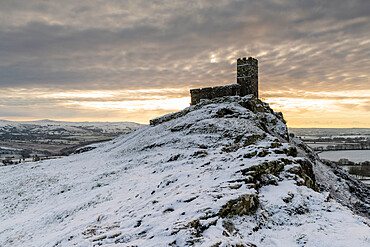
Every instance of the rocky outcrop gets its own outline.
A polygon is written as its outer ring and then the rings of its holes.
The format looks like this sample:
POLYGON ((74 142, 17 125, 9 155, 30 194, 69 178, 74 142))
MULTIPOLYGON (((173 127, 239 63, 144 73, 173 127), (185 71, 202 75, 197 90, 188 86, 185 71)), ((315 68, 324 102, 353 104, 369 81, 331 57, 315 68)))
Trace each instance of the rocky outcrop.
POLYGON ((223 205, 218 214, 221 218, 229 218, 235 216, 241 216, 253 214, 258 208, 259 202, 258 195, 254 194, 245 194, 247 195, 243 195, 236 199, 228 201, 225 205, 223 205))

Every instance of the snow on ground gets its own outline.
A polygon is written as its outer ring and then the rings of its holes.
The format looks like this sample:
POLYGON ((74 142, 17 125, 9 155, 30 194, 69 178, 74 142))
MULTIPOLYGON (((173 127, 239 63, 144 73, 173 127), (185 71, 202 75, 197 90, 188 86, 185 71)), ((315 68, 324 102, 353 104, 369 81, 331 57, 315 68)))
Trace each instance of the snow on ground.
POLYGON ((283 137, 286 133, 286 127, 277 116, 269 112, 254 112, 240 105, 244 102, 250 99, 231 98, 228 102, 213 101, 191 110, 187 115, 153 127, 145 126, 129 134, 101 144, 94 150, 57 160, 50 160, 0 168, 0 246, 98 246, 213 246, 311 246, 370 246, 369 220, 355 215, 351 211, 329 198, 328 193, 319 193, 305 186, 296 185, 301 179, 288 172, 297 167, 305 158, 281 152, 292 147, 283 137), (222 217, 219 211, 232 200, 257 193, 259 200, 258 209, 250 214, 222 217), (250 182, 251 173, 246 171, 252 167, 282 160, 286 163, 281 172, 266 176, 272 180, 261 186, 250 182), (266 125, 261 125, 261 120, 265 121, 266 125))

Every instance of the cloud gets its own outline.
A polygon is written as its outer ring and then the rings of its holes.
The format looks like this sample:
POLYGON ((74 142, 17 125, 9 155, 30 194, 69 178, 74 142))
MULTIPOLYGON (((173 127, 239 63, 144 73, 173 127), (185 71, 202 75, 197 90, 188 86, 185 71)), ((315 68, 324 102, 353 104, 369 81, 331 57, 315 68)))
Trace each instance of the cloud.
MULTIPOLYGON (((87 1, 31 1, 10 0, 2 2, 0 12, 0 90, 30 90, 37 89, 53 93, 77 90, 98 91, 105 90, 142 90, 172 88, 182 90, 197 87, 221 85, 235 82, 235 58, 243 56, 256 56, 259 60, 259 74, 261 94, 272 98, 278 91, 287 93, 285 97, 298 97, 299 91, 312 92, 335 92, 369 90, 370 44, 370 2, 365 0, 328 1, 266 0, 262 1, 224 0, 181 1, 177 0, 149 1, 87 1)), ((119 96, 117 100, 139 99, 143 91, 132 92, 130 97, 119 96)), ((47 102, 87 101, 86 99, 58 98, 53 100, 49 98, 47 102)), ((0 95, 0 102, 6 106, 11 100, 0 95)), ((27 99, 18 100, 19 104, 27 105, 27 99)), ((30 93, 27 98, 40 99, 30 93)), ((305 95, 305 97, 320 98, 316 95, 305 95)), ((336 95, 337 99, 348 96, 336 95)), ((156 93, 151 93, 151 97, 157 97, 156 93)), ((168 97, 177 97, 169 93, 168 97)), ((183 91, 182 97, 187 97, 183 91)))

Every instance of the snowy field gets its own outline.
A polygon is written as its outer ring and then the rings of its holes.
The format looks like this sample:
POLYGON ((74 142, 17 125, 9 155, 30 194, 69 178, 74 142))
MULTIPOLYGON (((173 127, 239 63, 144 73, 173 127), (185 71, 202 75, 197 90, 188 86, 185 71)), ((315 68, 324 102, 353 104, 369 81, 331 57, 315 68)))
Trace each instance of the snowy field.
POLYGON ((340 151, 328 151, 322 152, 318 154, 321 158, 333 161, 337 161, 342 158, 344 158, 357 163, 359 162, 370 161, 370 150, 342 150, 340 151))

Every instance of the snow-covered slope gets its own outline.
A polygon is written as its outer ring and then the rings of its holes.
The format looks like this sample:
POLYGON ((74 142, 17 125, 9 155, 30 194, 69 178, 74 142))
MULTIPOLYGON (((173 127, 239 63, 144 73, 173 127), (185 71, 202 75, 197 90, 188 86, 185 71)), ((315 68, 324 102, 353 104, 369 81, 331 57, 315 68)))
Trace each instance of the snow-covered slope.
MULTIPOLYGON (((343 185, 345 178, 339 178, 331 169, 320 162, 305 145, 297 140, 288 140, 287 129, 281 114, 274 113, 267 105, 254 98, 226 97, 203 102, 180 113, 167 116, 165 121, 155 126, 144 126, 129 134, 101 144, 94 150, 60 159, 0 168, 0 246, 230 246, 370 246, 369 220, 353 212, 332 198, 353 199, 346 204, 352 208, 355 203, 361 203, 364 208, 368 206, 361 195, 368 192, 364 186, 357 196, 349 191, 334 193, 336 185, 343 185), (325 169, 328 174, 313 174, 325 169)), ((341 186, 340 189, 349 190, 348 186, 341 186)))

